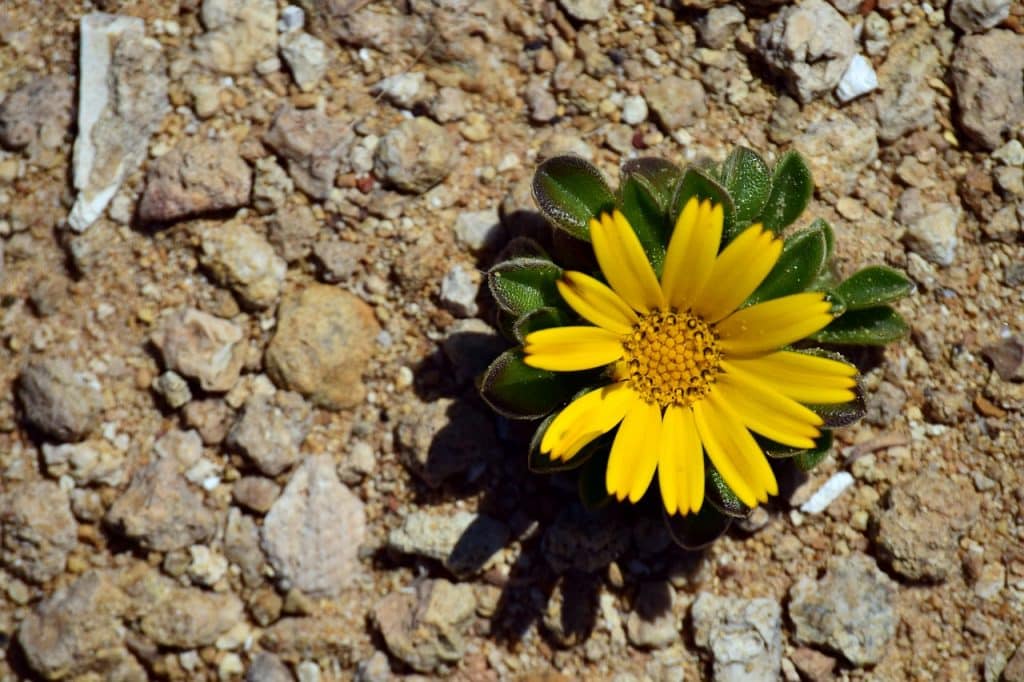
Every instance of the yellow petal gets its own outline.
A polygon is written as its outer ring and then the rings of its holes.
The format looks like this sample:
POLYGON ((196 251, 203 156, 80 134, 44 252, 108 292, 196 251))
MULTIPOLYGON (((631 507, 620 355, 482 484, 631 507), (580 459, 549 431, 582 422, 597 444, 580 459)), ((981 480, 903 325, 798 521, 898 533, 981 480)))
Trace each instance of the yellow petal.
POLYGON ((765 353, 801 339, 827 326, 834 319, 830 312, 831 304, 824 300, 824 294, 816 292, 791 295, 757 304, 734 313, 716 325, 720 338, 720 346, 726 355, 746 356, 765 353))
POLYGON ((625 335, 630 333, 634 324, 638 321, 637 315, 616 293, 603 283, 583 273, 568 271, 556 284, 563 299, 582 317, 592 323, 616 334, 625 335))
POLYGON ((614 427, 621 419, 632 396, 631 391, 625 383, 615 383, 589 392, 573 401, 560 412, 551 423, 542 437, 540 447, 541 453, 550 453, 553 459, 567 459, 577 452, 590 441, 614 427), (583 443, 578 442, 584 435, 589 436, 583 443))
POLYGON ((721 410, 716 409, 709 399, 696 401, 692 406, 695 424, 703 446, 713 464, 726 483, 742 502, 749 507, 757 506, 758 492, 751 479, 750 473, 744 470, 743 464, 726 433, 730 426, 721 410))
POLYGON ((662 428, 658 449, 659 453, 658 468, 659 484, 664 505, 668 514, 697 512, 702 505, 704 486, 703 453, 691 409, 671 406, 666 409, 662 419, 662 428))
POLYGON ((754 376, 765 386, 796 401, 811 404, 837 404, 855 400, 856 368, 846 363, 834 360, 791 351, 778 351, 763 356, 752 358, 735 358, 728 360, 728 366, 745 374, 754 376))
POLYGON ((758 502, 767 502, 768 495, 778 495, 778 488, 776 480, 767 458, 747 428, 743 426, 732 407, 723 400, 717 391, 713 390, 708 396, 715 410, 719 412, 727 428, 724 435, 732 442, 733 447, 738 454, 737 459, 741 462, 740 466, 748 475, 757 494, 758 502))
POLYGON ((578 371, 603 366, 621 358, 623 354, 620 336, 600 327, 580 326, 568 326, 541 330, 528 334, 524 341, 524 363, 529 366, 552 371, 578 371))
POLYGON ((747 229, 728 244, 715 261, 711 273, 696 302, 696 311, 709 322, 716 322, 736 310, 761 283, 774 266, 782 250, 782 240, 776 239, 771 231, 765 230, 758 224, 747 229))
MULTIPOLYGON (((676 271, 672 276, 672 280, 663 286, 667 303, 678 310, 686 310, 694 307, 713 269, 721 240, 724 218, 722 205, 713 205, 708 200, 698 203, 694 197, 687 204, 687 209, 693 203, 696 207, 696 213, 690 233, 681 232, 674 250, 671 242, 666 257, 666 271, 670 262, 676 271)), ((685 215, 681 213, 671 240, 675 242, 683 220, 685 215)))
POLYGON ((602 272, 614 291, 634 309, 643 313, 662 306, 662 295, 660 285, 636 235, 623 215, 617 209, 611 217, 603 213, 601 221, 591 220, 590 227, 591 240, 597 260, 602 272))
POLYGON ((644 444, 641 449, 634 453, 635 463, 631 468, 632 480, 629 487, 628 499, 633 503, 639 502, 652 483, 656 470, 659 458, 658 444, 661 438, 662 422, 661 410, 659 406, 645 403, 642 412, 644 416, 643 432, 644 436, 644 444))
POLYGON ((749 376, 728 370, 718 378, 717 387, 722 396, 746 427, 774 441, 793 447, 808 449, 814 447, 814 439, 821 435, 818 428, 823 422, 819 416, 807 408, 754 380, 749 376))
POLYGON ((697 228, 700 212, 700 203, 696 197, 691 197, 677 219, 667 250, 661 280, 661 285, 667 304, 685 310, 691 306, 688 294, 692 289, 692 282, 694 259, 690 248, 697 228))
POLYGON ((609 493, 613 495, 620 501, 628 496, 634 486, 638 465, 648 444, 654 449, 654 443, 648 443, 647 436, 651 427, 652 411, 657 412, 658 408, 643 401, 636 396, 627 407, 626 412, 612 446, 606 473, 606 486, 609 493))

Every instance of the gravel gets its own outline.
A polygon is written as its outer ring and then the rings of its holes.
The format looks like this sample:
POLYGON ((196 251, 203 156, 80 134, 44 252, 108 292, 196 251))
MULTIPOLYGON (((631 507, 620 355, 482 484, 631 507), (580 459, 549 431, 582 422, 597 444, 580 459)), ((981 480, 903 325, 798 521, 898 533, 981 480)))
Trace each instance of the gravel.
POLYGON ((103 403, 97 378, 89 373, 76 372, 70 362, 61 358, 50 358, 29 363, 21 373, 18 382, 18 398, 23 408, 26 421, 45 436, 59 442, 79 441, 96 428, 103 403))
POLYGON ((713 660, 712 676, 716 682, 765 681, 778 679, 781 665, 782 645, 781 621, 782 613, 780 605, 773 599, 746 599, 722 597, 701 591, 691 607, 695 643, 710 652, 713 660))

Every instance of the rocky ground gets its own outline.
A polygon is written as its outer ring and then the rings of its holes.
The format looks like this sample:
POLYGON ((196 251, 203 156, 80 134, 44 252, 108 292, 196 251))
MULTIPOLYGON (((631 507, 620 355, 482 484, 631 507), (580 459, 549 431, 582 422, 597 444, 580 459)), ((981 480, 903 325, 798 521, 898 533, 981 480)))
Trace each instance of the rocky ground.
POLYGON ((96 1, 5 0, 0 22, 0 679, 379 680, 446 677, 464 680, 1024 680, 1024 366, 1024 6, 1007 0, 954 0, 947 6, 880 0, 724 3, 718 0, 307 0, 294 7, 275 0, 96 1), (774 158, 789 147, 803 150, 815 172, 818 190, 803 223, 821 215, 835 226, 840 271, 879 261, 907 270, 919 289, 899 307, 914 329, 907 341, 858 357, 871 395, 865 422, 839 432, 837 449, 809 479, 788 481, 782 496, 701 554, 675 549, 650 509, 614 508, 589 516, 577 506, 572 478, 537 478, 525 470, 523 425, 497 420, 474 395, 473 378, 501 348, 481 277, 510 235, 548 236, 533 210, 528 185, 536 162, 558 152, 582 154, 615 179, 620 162, 646 153, 686 162, 723 158, 738 143, 774 158), (841 471, 852 484, 825 504, 801 505, 841 471))

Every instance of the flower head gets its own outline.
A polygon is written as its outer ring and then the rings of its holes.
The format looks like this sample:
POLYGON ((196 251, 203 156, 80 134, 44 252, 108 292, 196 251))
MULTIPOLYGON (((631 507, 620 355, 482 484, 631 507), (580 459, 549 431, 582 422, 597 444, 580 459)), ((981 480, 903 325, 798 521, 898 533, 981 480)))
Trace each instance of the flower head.
POLYGON ((723 207, 692 198, 678 216, 659 279, 630 224, 619 210, 590 221, 590 235, 596 259, 607 284, 581 272, 566 271, 556 285, 564 301, 590 325, 555 327, 530 333, 524 338, 524 362, 531 367, 562 373, 606 367, 610 382, 575 399, 554 418, 541 438, 540 451, 554 460, 568 461, 590 442, 617 427, 605 475, 606 490, 620 500, 640 501, 657 475, 662 501, 668 514, 697 512, 705 501, 704 453, 736 496, 750 508, 779 492, 775 476, 754 434, 794 448, 812 448, 824 421, 805 404, 838 404, 855 400, 856 368, 844 362, 783 348, 826 327, 833 319, 831 304, 821 292, 798 293, 742 307, 779 260, 783 242, 759 225, 752 225, 722 249, 723 207))

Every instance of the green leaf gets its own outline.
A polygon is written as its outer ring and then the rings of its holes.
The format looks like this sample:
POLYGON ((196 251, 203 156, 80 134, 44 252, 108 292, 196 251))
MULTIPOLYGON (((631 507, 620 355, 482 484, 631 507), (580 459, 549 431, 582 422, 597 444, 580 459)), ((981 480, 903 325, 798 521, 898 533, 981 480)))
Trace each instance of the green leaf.
POLYGON ((533 196, 542 214, 556 226, 583 240, 589 241, 589 221, 604 211, 610 211, 614 206, 615 198, 599 170, 592 164, 577 156, 566 155, 553 157, 541 163, 536 170, 532 184, 533 196))
POLYGON ((562 274, 561 268, 546 259, 522 257, 502 262, 493 267, 488 274, 488 283, 495 300, 501 308, 518 317, 542 307, 560 307, 563 302, 555 284, 562 274))
POLYGON ((611 495, 607 492, 606 483, 606 473, 610 450, 610 441, 605 440, 601 447, 597 447, 593 453, 587 458, 580 470, 578 482, 579 497, 584 506, 589 510, 595 510, 605 505, 611 499, 611 495))
POLYGON ((848 311, 860 310, 892 302, 908 295, 914 291, 914 286, 900 271, 884 266, 871 266, 857 272, 838 286, 835 291, 844 299, 848 311))
POLYGON ((690 198, 695 197, 701 200, 708 199, 714 203, 723 205, 724 217, 724 226, 721 247, 723 248, 734 237, 734 206, 733 201, 726 189, 706 171, 691 166, 687 168, 676 188, 671 202, 669 214, 669 222, 673 225, 690 198))
POLYGON ((493 409, 504 416, 516 419, 540 418, 567 401, 578 388, 577 382, 573 381, 562 374, 528 366, 524 363, 521 348, 507 351, 494 360, 481 378, 480 394, 493 409))
POLYGON ((710 503, 719 511, 728 516, 738 518, 744 518, 749 515, 751 509, 740 500, 726 483, 724 479, 714 466, 709 461, 705 460, 705 501, 710 503))
POLYGON ((897 312, 887 305, 846 312, 826 327, 808 338, 824 343, 840 345, 884 345, 904 337, 909 332, 909 326, 897 312))
POLYGON ((665 216, 656 199, 648 190, 644 184, 635 177, 627 176, 623 181, 619 189, 619 204, 621 209, 637 236, 656 274, 660 274, 664 260, 667 241, 666 232, 667 228, 665 216))
POLYGON ((771 193, 760 215, 760 221, 766 228, 778 233, 796 220, 806 207, 812 195, 814 187, 810 171, 800 154, 794 150, 786 153, 780 158, 773 171, 771 193))
POLYGON ((663 518, 666 528, 675 543, 686 549, 693 550, 701 549, 712 543, 727 531, 733 519, 718 511, 715 507, 709 504, 704 504, 698 513, 683 516, 675 515, 669 515, 663 510, 663 518))
POLYGON ((806 406, 823 419, 823 426, 830 428, 849 426, 862 418, 866 412, 866 404, 862 387, 859 381, 854 388, 855 399, 849 402, 837 404, 810 404, 806 406))
POLYGON ((525 314, 515 320, 512 327, 515 341, 522 344, 529 333, 543 329, 567 325, 571 320, 570 315, 562 309, 551 307, 541 307, 525 314))
POLYGON ((735 207, 734 219, 738 228, 747 225, 760 214, 770 195, 772 184, 771 173, 762 158, 750 149, 738 145, 722 164, 721 176, 722 182, 734 201, 735 207))
POLYGON ((819 438, 815 440, 815 447, 809 450, 805 450, 796 454, 793 459, 795 465, 802 471, 809 471, 816 467, 829 453, 833 444, 833 435, 831 431, 827 430, 823 430, 819 438))
POLYGON ((660 210, 664 214, 668 212, 675 187, 682 176, 682 170, 677 166, 666 160, 656 157, 643 157, 627 161, 621 168, 621 183, 631 177, 644 186, 647 191, 655 200, 660 210))
POLYGON ((755 292, 748 299, 745 305, 749 305, 804 291, 813 283, 818 274, 827 262, 828 240, 827 233, 831 231, 826 222, 820 220, 806 230, 795 233, 786 239, 783 250, 776 264, 755 292))

